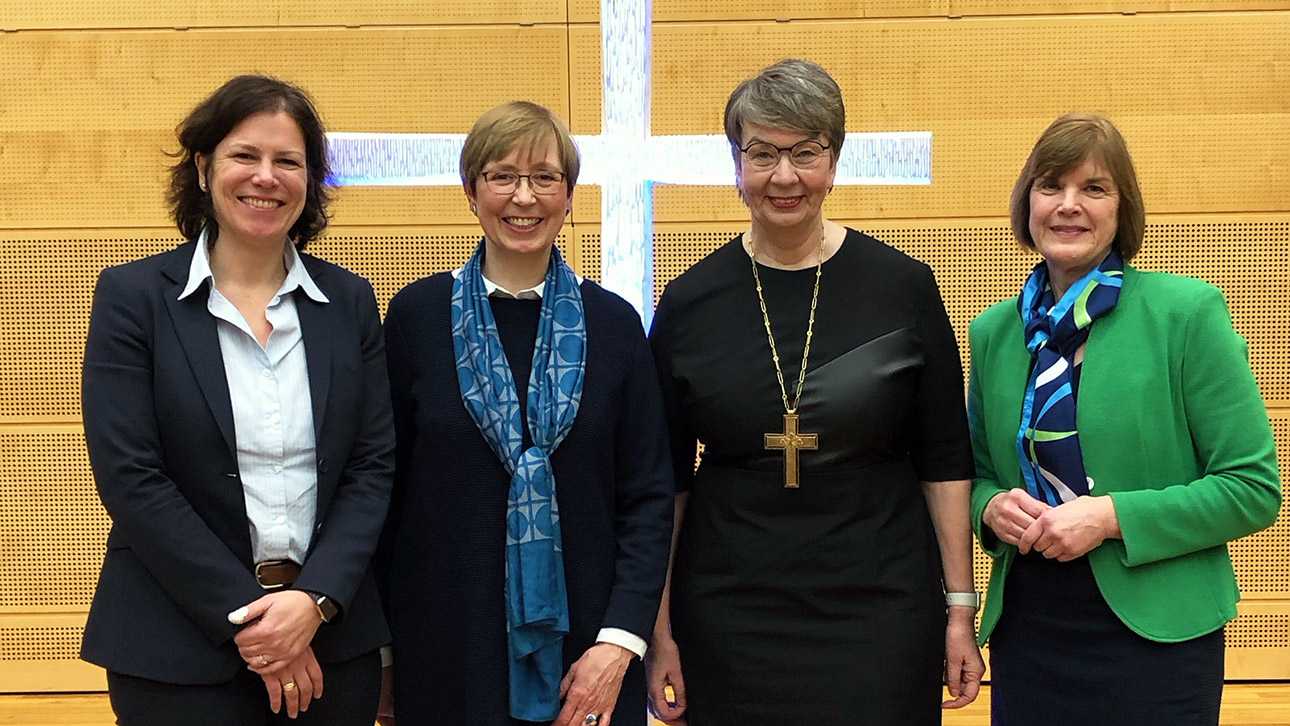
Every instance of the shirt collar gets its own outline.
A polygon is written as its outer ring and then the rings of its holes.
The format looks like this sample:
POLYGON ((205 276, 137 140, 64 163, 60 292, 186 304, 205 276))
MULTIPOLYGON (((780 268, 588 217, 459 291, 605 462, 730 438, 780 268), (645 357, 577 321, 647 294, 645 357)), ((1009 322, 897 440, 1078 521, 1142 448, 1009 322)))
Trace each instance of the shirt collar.
POLYGON ((543 295, 545 287, 545 279, 536 286, 515 292, 512 292, 498 285, 485 277, 483 280, 487 295, 504 298, 519 299, 541 299, 543 295))
MULTIPOLYGON (((287 274, 277 294, 280 296, 299 288, 311 299, 320 303, 330 302, 313 280, 303 264, 298 252, 293 244, 287 244, 284 253, 284 264, 287 269, 287 274)), ((178 297, 181 301, 190 295, 208 279, 213 279, 213 274, 210 265, 207 231, 203 230, 197 241, 185 286, 178 297)))
MULTIPOLYGON (((491 281, 487 277, 483 277, 486 296, 513 299, 541 299, 544 293, 545 285, 545 279, 533 287, 524 289, 517 292, 512 292, 491 281)), ((453 279, 459 277, 463 268, 457 268, 451 272, 453 279)), ((581 284, 581 277, 577 279, 581 284)))

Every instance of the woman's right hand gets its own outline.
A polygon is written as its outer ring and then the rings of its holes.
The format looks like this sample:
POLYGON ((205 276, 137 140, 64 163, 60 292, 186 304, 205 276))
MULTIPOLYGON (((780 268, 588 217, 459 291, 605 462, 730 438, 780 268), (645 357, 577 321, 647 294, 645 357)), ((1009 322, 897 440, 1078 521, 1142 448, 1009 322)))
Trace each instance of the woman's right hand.
POLYGON ((1051 506, 1030 496, 1023 488, 1013 488, 1006 492, 996 495, 987 503, 982 516, 984 522, 1002 542, 1020 547, 1022 536, 1040 515, 1051 508, 1051 506))
POLYGON ((656 635, 645 657, 648 698, 651 710, 658 719, 670 726, 686 726, 686 722, 683 718, 686 708, 685 685, 681 670, 679 651, 675 642, 669 635, 656 635), (669 701, 665 690, 668 685, 672 687, 675 700, 669 701))

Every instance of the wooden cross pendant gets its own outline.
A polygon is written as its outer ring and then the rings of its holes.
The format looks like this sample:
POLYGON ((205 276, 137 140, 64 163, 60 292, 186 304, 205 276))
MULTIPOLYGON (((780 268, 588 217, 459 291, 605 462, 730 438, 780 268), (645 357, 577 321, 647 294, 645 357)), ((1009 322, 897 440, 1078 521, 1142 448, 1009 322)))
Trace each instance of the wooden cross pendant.
POLYGON ((799 473, 800 469, 799 450, 818 450, 818 434, 803 434, 798 432, 799 414, 787 412, 784 416, 784 433, 780 434, 768 433, 764 434, 764 448, 768 450, 784 450, 785 488, 799 488, 799 473))

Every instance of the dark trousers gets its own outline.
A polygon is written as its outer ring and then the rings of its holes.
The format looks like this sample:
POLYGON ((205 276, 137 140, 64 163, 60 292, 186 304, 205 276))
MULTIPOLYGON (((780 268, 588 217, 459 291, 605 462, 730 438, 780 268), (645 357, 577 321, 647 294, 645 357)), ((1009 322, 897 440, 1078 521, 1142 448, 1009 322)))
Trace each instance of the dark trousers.
POLYGON ((270 710, 267 692, 261 678, 250 670, 243 670, 229 682, 210 685, 182 685, 165 683, 108 671, 107 677, 110 701, 119 726, 156 726, 162 724, 179 724, 183 726, 268 726, 272 724, 297 724, 301 726, 370 726, 374 723, 379 699, 381 668, 379 652, 373 651, 348 661, 323 665, 323 697, 310 702, 307 711, 301 712, 295 720, 289 719, 283 706, 276 715, 270 710))

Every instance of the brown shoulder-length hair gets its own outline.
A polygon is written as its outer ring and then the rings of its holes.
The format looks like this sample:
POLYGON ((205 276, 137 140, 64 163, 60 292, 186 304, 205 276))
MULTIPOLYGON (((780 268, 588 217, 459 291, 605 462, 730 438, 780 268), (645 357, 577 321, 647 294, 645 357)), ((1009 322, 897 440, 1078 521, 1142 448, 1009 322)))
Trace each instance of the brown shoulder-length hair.
POLYGON ((1145 211, 1135 169, 1124 139, 1112 122, 1104 116, 1084 113, 1068 113, 1058 118, 1042 133, 1031 152, 1012 191, 1010 206, 1011 227, 1016 238, 1023 246, 1034 250, 1035 245, 1029 229, 1030 213, 1030 192, 1036 180, 1058 178, 1091 159, 1101 165, 1110 176, 1118 192, 1117 225, 1113 246, 1126 262, 1136 255, 1143 242, 1145 227, 1145 211))
POLYGON ((324 126, 311 99, 303 89, 275 78, 261 75, 240 75, 229 80, 192 110, 175 130, 181 149, 173 155, 178 161, 171 167, 167 200, 180 233, 187 239, 195 239, 205 230, 213 243, 219 232, 209 192, 201 191, 195 158, 199 153, 207 158, 206 176, 209 180, 214 150, 230 131, 248 117, 263 112, 284 112, 295 121, 305 141, 307 183, 305 204, 299 217, 288 232, 297 249, 302 249, 325 230, 329 220, 327 207, 332 197, 324 185, 330 174, 324 126))

